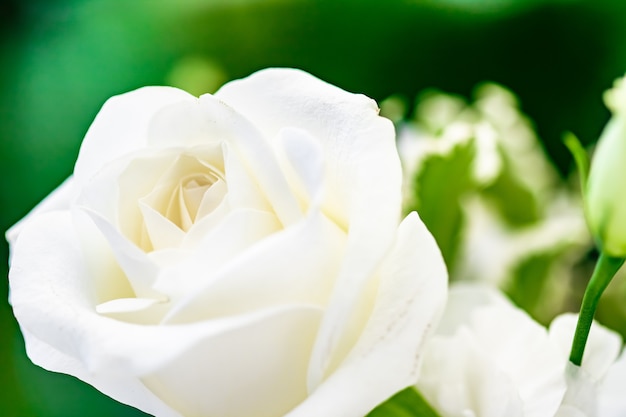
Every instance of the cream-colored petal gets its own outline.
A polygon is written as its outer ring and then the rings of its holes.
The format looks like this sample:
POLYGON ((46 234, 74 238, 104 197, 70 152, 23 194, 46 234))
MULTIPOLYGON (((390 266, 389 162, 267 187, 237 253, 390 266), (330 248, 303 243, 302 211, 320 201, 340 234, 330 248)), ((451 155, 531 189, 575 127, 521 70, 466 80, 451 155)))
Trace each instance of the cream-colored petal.
POLYGON ((234 208, 250 208, 265 211, 272 211, 272 207, 258 184, 244 161, 240 158, 235 146, 228 143, 224 143, 223 148, 225 168, 225 180, 228 186, 229 190, 227 198, 230 206, 234 208))
MULTIPOLYGON (((195 223, 187 232, 180 247, 183 250, 193 249, 209 235, 231 212, 239 210, 236 208, 231 207, 229 198, 224 198, 217 207, 213 209, 210 213, 206 214, 195 223)), ((248 210, 258 212, 269 213, 269 212, 262 210, 244 208, 243 211, 248 210)))
POLYGON ((398 391, 416 382, 424 344, 433 330, 444 307, 447 289, 447 275, 443 260, 434 240, 416 214, 411 214, 399 225, 395 245, 380 270, 380 286, 372 313, 359 339, 347 358, 341 364, 338 369, 312 391, 309 398, 286 416, 291 417, 362 417, 377 405, 398 391))
POLYGON ((81 187, 106 164, 124 155, 146 147, 148 140, 148 128, 152 120, 159 110, 174 103, 196 101, 197 99, 184 91, 169 87, 145 87, 127 93, 110 98, 102 107, 89 129, 82 143, 74 171, 75 178, 81 187))
MULTIPOLYGON (((153 285, 156 280, 158 272, 158 268, 143 251, 136 246, 120 233, 109 221, 90 209, 83 207, 79 207, 74 212, 75 222, 82 227, 88 228, 89 224, 85 217, 86 216, 92 221, 101 234, 107 241, 117 262, 123 271, 135 294, 141 297, 163 299, 164 297, 153 289, 153 285)), ((84 244, 89 245, 89 239, 93 236, 99 238, 92 229, 85 233, 81 233, 81 238, 84 244)))
POLYGON ((215 95, 250 120, 268 137, 277 139, 279 131, 287 126, 304 130, 320 142, 327 168, 322 210, 339 225, 349 232, 349 241, 342 269, 329 305, 332 322, 325 318, 320 329, 324 346, 317 344, 314 350, 313 359, 321 373, 310 376, 310 384, 317 385, 331 362, 330 354, 336 346, 362 291, 367 287, 367 281, 377 269, 392 243, 401 208, 401 168, 395 145, 395 133, 391 121, 378 116, 378 109, 374 101, 362 95, 352 94, 324 82, 304 72, 290 69, 268 69, 256 73, 244 79, 231 82, 222 87, 215 95))
POLYGON ((169 308, 169 302, 157 299, 135 298, 119 298, 97 305, 95 308, 97 313, 118 320, 131 323, 146 324, 158 324, 169 308))
POLYGON ((10 245, 14 244, 24 224, 31 218, 39 214, 55 210, 67 210, 77 197, 77 193, 73 178, 71 176, 67 179, 45 198, 25 216, 18 222, 6 231, 6 238, 10 245))
POLYGON ((265 195, 269 203, 283 224, 287 226, 299 220, 302 216, 298 203, 290 190, 286 179, 276 159, 274 152, 267 138, 248 120, 232 108, 226 105, 216 97, 207 94, 200 97, 200 102, 216 123, 216 129, 221 129, 220 133, 228 144, 228 149, 232 157, 240 159, 265 195))
POLYGON ((143 215, 143 221, 146 232, 149 237, 151 245, 151 250, 160 250, 166 248, 179 248, 185 237, 185 233, 167 218, 144 201, 140 200, 138 204, 143 215))
POLYGON ((295 304, 283 307, 274 314, 245 327, 235 328, 201 340, 170 362, 144 377, 143 381, 168 404, 186 416, 275 417, 282 416, 306 398, 306 370, 313 341, 318 328, 322 312, 319 308, 295 304))
POLYGON ((363 95, 350 93, 320 80, 302 71, 293 69, 266 69, 240 80, 232 81, 223 86, 215 95, 249 120, 269 138, 279 138, 281 129, 289 127, 303 130, 318 140, 323 150, 328 170, 327 188, 324 203, 324 210, 341 225, 346 226, 363 217, 379 217, 379 221, 392 221, 396 224, 400 212, 401 172, 399 159, 396 151, 394 128, 390 121, 378 116, 378 109, 375 102, 363 95))
MULTIPOLYGON (((231 245, 228 239, 233 233, 228 229, 224 229, 223 238, 211 238, 206 241, 215 242, 215 248, 211 250, 202 249, 197 257, 181 268, 174 269, 168 279, 172 282, 178 282, 182 279, 192 280, 191 287, 181 293, 182 298, 165 319, 166 323, 182 323, 243 313, 269 307, 297 303, 315 304, 323 307, 326 303, 339 267, 345 246, 345 236, 340 229, 319 212, 313 212, 303 221, 283 231, 270 235, 250 246, 248 250, 230 259, 221 255, 222 248, 231 245), (216 260, 223 262, 215 266, 216 260)), ((238 220, 235 225, 243 224, 238 220)), ((249 227, 243 229, 248 232, 249 227)))
MULTIPOLYGON (((228 191, 227 183, 221 179, 217 179, 216 182, 209 186, 198 187, 192 192, 196 194, 195 200, 200 200, 196 203, 187 202, 188 205, 193 204, 195 205, 195 209, 192 213, 195 222, 196 222, 213 212, 222 202, 228 191), (198 199, 199 192, 201 194, 198 199)), ((193 191, 187 191, 190 193, 193 191)))
MULTIPOLYGON (((181 308, 181 303, 185 304, 201 297, 202 290, 212 284, 219 276, 219 272, 222 267, 235 259, 256 243, 279 230, 280 225, 274 214, 252 210, 236 210, 227 215, 224 220, 206 234, 201 241, 197 243, 187 260, 182 261, 160 271, 158 281, 154 284, 154 288, 170 297, 175 306, 172 315, 181 308)), ((212 306, 203 304, 199 308, 209 316, 212 306)), ((256 279, 256 275, 252 273, 250 278, 256 279)), ((245 287, 241 291, 246 292, 245 287)))
POLYGON ((307 132, 303 130, 289 127, 281 130, 276 145, 279 151, 284 154, 285 160, 283 170, 292 190, 301 203, 301 208, 305 211, 313 207, 319 208, 323 203, 326 175, 326 171, 323 150, 319 143, 307 132))
POLYGON ((39 339, 22 326, 22 331, 25 341, 27 354, 32 362, 50 371, 72 375, 94 387, 108 396, 120 402, 134 407, 155 416, 164 417, 184 417, 167 405, 145 386, 141 380, 135 376, 121 374, 117 375, 95 374, 89 371, 81 361, 58 350, 39 339))
MULTIPOLYGON (((180 150, 169 152, 155 152, 151 149, 143 153, 131 155, 124 157, 130 161, 119 174, 113 172, 103 180, 115 184, 118 189, 119 201, 118 205, 119 209, 120 226, 122 230, 133 230, 130 223, 134 223, 137 230, 140 225, 140 215, 137 202, 142 198, 151 201, 155 206, 154 197, 150 198, 155 192, 155 188, 164 188, 162 177, 167 173, 173 170, 180 156, 180 150)), ((134 235, 127 232, 130 236, 134 235)))
POLYGON ((163 107, 151 118, 148 128, 148 146, 160 148, 175 147, 191 147, 209 144, 217 144, 225 140, 225 133, 229 135, 228 126, 222 125, 218 115, 211 112, 200 100, 196 99, 171 104, 163 107))
MULTIPOLYGON (((14 265, 9 274, 14 312, 22 328, 34 336, 43 344, 79 362, 94 377, 118 378, 122 376, 129 378, 152 375, 211 338, 218 338, 234 332, 253 333, 256 327, 275 326, 279 331, 282 323, 288 324, 301 319, 315 327, 321 313, 319 308, 308 305, 287 305, 256 311, 249 314, 183 325, 149 326, 122 322, 97 314, 93 294, 94 286, 80 248, 81 244, 73 228, 70 213, 50 212, 37 217, 26 225, 14 248, 14 265)), ((55 362, 59 357, 41 355, 38 359, 40 365, 52 369, 64 364, 55 362)), ((299 343, 297 336, 294 343, 299 343)))

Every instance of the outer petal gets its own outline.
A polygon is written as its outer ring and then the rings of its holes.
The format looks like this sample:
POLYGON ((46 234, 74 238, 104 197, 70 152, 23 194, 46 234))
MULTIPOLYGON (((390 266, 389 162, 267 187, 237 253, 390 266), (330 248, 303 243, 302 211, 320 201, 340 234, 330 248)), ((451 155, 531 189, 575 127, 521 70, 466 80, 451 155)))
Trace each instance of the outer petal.
POLYGON ((288 226, 302 217, 296 200, 288 186, 285 176, 278 164, 275 153, 266 137, 246 118, 246 114, 241 114, 226 105, 215 97, 210 95, 202 95, 200 99, 200 103, 209 116, 215 120, 215 124, 220 127, 221 133, 229 143, 229 151, 237 152, 239 158, 244 161, 253 176, 266 195, 270 204, 283 224, 288 226))
POLYGON ((78 182, 82 184, 97 172, 107 163, 123 155, 145 147, 148 139, 148 130, 151 120, 159 110, 173 103, 198 100, 195 97, 182 90, 170 87, 145 87, 109 99, 102 107, 88 131, 83 141, 75 167, 74 174, 78 182))
POLYGON ((349 232, 348 246, 341 271, 329 304, 328 313, 322 324, 313 354, 309 385, 313 387, 320 383, 331 364, 332 357, 349 322, 350 315, 392 243, 401 207, 401 168, 395 145, 395 136, 393 125, 389 120, 379 117, 376 102, 362 95, 352 94, 324 82, 302 71, 290 69, 268 69, 256 73, 247 78, 226 84, 215 95, 254 123, 268 138, 279 138, 281 129, 291 127, 305 130, 320 142, 326 163, 325 197, 321 207, 324 212, 349 232))
POLYGON ((172 409, 147 388, 138 378, 126 375, 113 376, 101 374, 95 375, 86 368, 84 364, 75 358, 67 355, 35 337, 22 326, 22 331, 26 344, 28 357, 35 363, 50 371, 69 374, 89 383, 94 387, 120 402, 131 405, 153 415, 161 417, 182 417, 182 415, 172 409))
POLYGON ((27 221, 36 215, 50 211, 68 209, 77 196, 75 184, 73 177, 69 177, 51 193, 35 207, 23 218, 6 232, 6 238, 11 245, 14 244, 22 228, 27 221))
POLYGON ((290 305, 275 311, 272 315, 243 327, 235 328, 204 338, 191 346, 184 352, 143 378, 144 382, 165 401, 186 417, 281 417, 306 398, 306 371, 311 348, 323 310, 312 306, 290 305))
MULTIPOLYGON (((332 285, 332 280, 336 276, 340 257, 344 249, 345 235, 331 222, 317 211, 305 220, 283 231, 274 234, 253 245, 219 268, 212 268, 212 256, 199 252, 193 259, 170 271, 164 277, 174 286, 178 277, 187 276, 181 284, 190 286, 165 319, 166 323, 185 323, 257 310, 269 307, 294 303, 325 305, 332 285)), ((228 245, 227 239, 221 239, 224 245, 228 245)))
POLYGON ((338 224, 346 226, 360 223, 364 217, 377 218, 385 223, 396 222, 400 211, 401 185, 401 168, 395 145, 395 136, 392 122, 379 116, 376 102, 363 95, 350 93, 322 81, 302 71, 291 69, 267 69, 256 73, 245 79, 230 82, 222 87, 214 96, 234 108, 264 133, 267 138, 278 140, 280 130, 291 127, 306 131, 318 140, 322 147, 328 169, 327 192, 325 207, 338 224))
POLYGON ((290 413, 287 417, 361 417, 396 392, 416 382, 423 344, 435 325, 444 306, 447 288, 447 275, 444 263, 435 241, 416 214, 412 213, 400 225, 394 247, 380 271, 380 285, 374 310, 360 339, 348 357, 335 372, 314 391, 307 400, 290 413))
MULTIPOLYGON (((304 305, 288 305, 258 311, 245 315, 184 325, 156 326, 130 324, 104 317, 95 312, 94 283, 83 260, 78 237, 73 232, 72 221, 69 212, 56 212, 44 213, 26 224, 14 247, 14 262, 10 275, 15 314, 27 336, 28 348, 35 362, 49 369, 75 374, 114 398, 158 415, 176 416, 169 408, 160 409, 158 404, 145 392, 136 398, 123 389, 142 390, 136 382, 138 378, 145 378, 151 390, 159 392, 159 380, 177 365, 189 367, 191 362, 200 363, 214 353, 227 351, 232 340, 238 341, 237 346, 248 348, 256 344, 253 340, 259 337, 253 329, 265 329, 271 334, 264 340, 258 339, 263 346, 263 350, 246 349, 246 353, 256 352, 259 367, 265 370, 277 365, 275 353, 279 351, 272 341, 292 340, 296 344, 286 345, 290 349, 292 361, 287 363, 291 370, 276 369, 282 375, 284 384, 271 385, 279 390, 289 381, 300 380, 300 392, 305 392, 306 359, 321 316, 320 308, 304 305)), ((205 369, 201 374, 208 379, 200 381, 205 387, 214 382, 233 389, 240 381, 229 380, 227 370, 240 374, 245 373, 238 360, 243 363, 242 357, 236 359, 222 368, 205 369)), ((304 398, 291 396, 280 407, 292 407, 304 398)), ((252 395, 260 382, 267 384, 268 378, 253 382, 247 395, 252 395)), ((173 406, 179 406, 185 399, 168 397, 166 401, 173 406)), ((206 402, 210 405, 220 403, 207 393, 206 402)), ((191 375, 186 384, 198 383, 197 375, 191 375)), ((187 406, 206 411, 205 405, 190 404, 187 406)), ((254 401, 270 401, 273 397, 267 396, 254 401)), ((267 386, 262 392, 266 394, 272 390, 267 386)))

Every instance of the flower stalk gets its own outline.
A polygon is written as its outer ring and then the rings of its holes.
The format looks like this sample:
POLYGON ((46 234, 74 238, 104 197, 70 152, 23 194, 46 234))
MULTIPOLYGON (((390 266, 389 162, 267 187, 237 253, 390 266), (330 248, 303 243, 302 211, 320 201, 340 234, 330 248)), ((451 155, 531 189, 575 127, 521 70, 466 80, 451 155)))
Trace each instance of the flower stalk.
POLYGON ((624 262, 624 258, 610 256, 602 252, 596 264, 594 271, 584 294, 570 354, 570 361, 577 366, 581 366, 583 356, 585 347, 591 326, 600 297, 624 262))

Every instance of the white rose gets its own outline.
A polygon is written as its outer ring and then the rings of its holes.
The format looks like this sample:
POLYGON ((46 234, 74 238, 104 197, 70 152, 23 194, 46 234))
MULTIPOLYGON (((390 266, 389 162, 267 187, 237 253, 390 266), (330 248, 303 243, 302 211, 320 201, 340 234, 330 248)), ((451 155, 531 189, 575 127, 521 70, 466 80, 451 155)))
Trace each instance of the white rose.
POLYGON ((619 335, 595 323, 592 327, 587 348, 578 380, 571 381, 571 371, 566 369, 577 318, 575 314, 564 314, 554 319, 548 330, 534 320, 524 311, 516 307, 497 290, 486 286, 466 283, 452 285, 447 306, 436 335, 429 340, 426 347, 422 371, 417 387, 442 417, 553 417, 558 412, 559 417, 574 416, 596 417, 615 416, 626 409, 626 398, 614 394, 618 389, 623 393, 623 386, 618 384, 625 380, 624 365, 615 361, 619 354, 621 342, 619 335), (569 386, 570 393, 564 396, 569 386))
POLYGON ((443 306, 446 294, 446 270, 434 240, 414 212, 399 224, 401 197, 401 171, 391 122, 378 116, 376 103, 363 95, 350 94, 298 70, 269 69, 224 86, 218 93, 197 98, 177 89, 161 87, 144 88, 110 99, 100 111, 84 139, 73 175, 7 234, 12 246, 10 278, 11 299, 31 360, 47 369, 72 374, 119 401, 159 416, 269 417, 273 416, 360 417, 397 391, 415 382, 423 342, 443 306))

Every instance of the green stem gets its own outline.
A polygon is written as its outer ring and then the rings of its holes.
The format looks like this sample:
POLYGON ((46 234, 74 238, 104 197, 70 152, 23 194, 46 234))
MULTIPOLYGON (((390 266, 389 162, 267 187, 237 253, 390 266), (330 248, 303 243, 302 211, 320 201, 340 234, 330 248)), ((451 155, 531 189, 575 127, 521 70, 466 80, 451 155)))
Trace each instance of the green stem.
POLYGON ((600 297, 610 282, 625 260, 624 258, 611 257, 603 253, 601 253, 584 294, 577 325, 571 349, 570 360, 575 365, 580 366, 591 326, 600 297))

